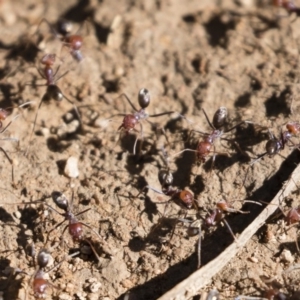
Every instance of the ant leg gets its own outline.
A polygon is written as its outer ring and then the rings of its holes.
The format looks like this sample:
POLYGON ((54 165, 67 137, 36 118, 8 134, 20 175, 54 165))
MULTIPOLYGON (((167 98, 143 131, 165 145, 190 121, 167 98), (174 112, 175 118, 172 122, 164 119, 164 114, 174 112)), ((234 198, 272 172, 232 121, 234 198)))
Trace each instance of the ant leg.
POLYGON ((43 18, 40 22, 36 31, 37 32, 42 23, 45 22, 48 26, 53 35, 57 38, 59 37, 57 32, 56 31, 46 18, 43 18))
MULTIPOLYGON (((56 82, 70 72, 68 71, 67 71, 61 75, 57 78, 55 79, 55 83, 56 82)), ((57 73, 60 67, 59 65, 54 75, 54 77, 57 73)))
POLYGON ((197 249, 198 263, 197 268, 198 270, 201 266, 201 225, 200 223, 199 229, 199 233, 198 242, 197 249))
MULTIPOLYGON (((54 227, 47 233, 47 236, 46 240, 45 245, 48 243, 48 239, 51 232, 53 231, 58 227, 63 224, 66 220, 63 220, 63 221, 59 223, 54 227)), ((61 236, 62 237, 65 231, 68 226, 69 225, 66 225, 61 236)))
POLYGON ((197 150, 194 150, 192 149, 187 148, 183 150, 178 152, 168 158, 172 158, 177 156, 183 153, 188 151, 191 152, 197 153, 197 150))
POLYGON ((33 127, 31 133, 30 132, 29 142, 28 146, 25 152, 25 156, 27 156, 29 149, 31 145, 31 141, 32 137, 35 127, 37 119, 38 113, 39 110, 43 102, 44 98, 45 97, 43 97, 40 102, 38 106, 34 121, 33 127))
POLYGON ((243 124, 252 124, 252 122, 250 121, 243 121, 239 123, 229 129, 224 132, 225 133, 227 133, 235 129, 243 124))
POLYGON ((85 210, 80 212, 75 215, 76 216, 80 215, 92 209, 90 208, 89 208, 85 210))
POLYGON ((209 125, 213 130, 217 130, 216 129, 210 121, 204 109, 202 107, 202 110, 209 125))
POLYGON ((114 101, 118 99, 118 98, 125 97, 125 98, 130 105, 134 111, 138 112, 138 110, 131 101, 128 96, 124 93, 121 94, 121 95, 114 99, 114 101))
MULTIPOLYGON (((72 104, 75 111, 77 117, 81 126, 82 126, 82 123, 80 115, 78 110, 77 107, 74 102, 69 99, 64 95, 62 96, 71 104, 72 104)), ((58 77, 60 78, 63 76, 58 77)))
POLYGON ((89 240, 85 239, 84 242, 85 242, 89 245, 92 250, 92 252, 93 252, 95 256, 99 263, 100 261, 100 257, 92 244, 89 240))
POLYGON ((228 223, 224 218, 222 221, 223 223, 224 221, 224 223, 228 229, 235 241, 236 243, 237 241, 237 240, 231 228, 228 223))
POLYGON ((5 150, 1 147, 0 148, 0 149, 4 154, 11 165, 12 173, 12 182, 14 185, 14 169, 13 162, 10 158, 5 150))

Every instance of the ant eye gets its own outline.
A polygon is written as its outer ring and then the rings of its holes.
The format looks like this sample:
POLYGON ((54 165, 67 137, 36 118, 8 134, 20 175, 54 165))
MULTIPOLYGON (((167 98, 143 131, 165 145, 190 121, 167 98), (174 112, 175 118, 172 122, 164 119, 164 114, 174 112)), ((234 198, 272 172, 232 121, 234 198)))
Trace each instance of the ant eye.
POLYGON ((71 32, 73 28, 71 27, 73 27, 71 22, 63 19, 61 20, 59 20, 57 27, 58 32, 64 36, 71 33, 71 32))
POLYGON ((150 103, 150 94, 148 90, 144 88, 140 90, 138 96, 138 100, 139 104, 142 109, 147 108, 150 103))
POLYGON ((40 268, 43 268, 47 266, 49 262, 51 256, 49 252, 47 250, 43 249, 39 251, 37 258, 37 262, 40 268))
POLYGON ((217 129, 223 127, 226 121, 227 115, 227 109, 224 107, 220 107, 215 113, 213 119, 213 126, 217 129))
POLYGON ((51 194, 53 200, 57 206, 65 211, 69 210, 68 209, 68 201, 66 197, 63 193, 54 191, 53 193, 52 191, 52 196, 51 194))

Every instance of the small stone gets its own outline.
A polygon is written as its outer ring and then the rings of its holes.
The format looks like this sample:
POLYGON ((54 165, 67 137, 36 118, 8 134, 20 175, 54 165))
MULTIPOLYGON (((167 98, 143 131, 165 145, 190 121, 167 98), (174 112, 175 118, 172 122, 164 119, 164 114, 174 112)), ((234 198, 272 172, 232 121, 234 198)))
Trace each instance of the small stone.
POLYGON ((281 256, 280 256, 283 261, 288 263, 292 263, 294 260, 294 258, 289 250, 285 249, 284 249, 281 254, 281 256))
POLYGON ((58 299, 61 300, 72 300, 72 296, 69 295, 65 293, 60 293, 58 299))
POLYGON ((89 288, 92 294, 93 293, 97 293, 101 287, 103 285, 99 282, 95 282, 91 284, 89 288))
POLYGON ((64 172, 66 176, 71 178, 75 178, 79 176, 78 163, 78 159, 75 157, 72 156, 68 158, 66 164, 64 171, 64 172))
POLYGON ((17 219, 20 219, 21 218, 21 214, 20 211, 15 211, 14 214, 17 219))

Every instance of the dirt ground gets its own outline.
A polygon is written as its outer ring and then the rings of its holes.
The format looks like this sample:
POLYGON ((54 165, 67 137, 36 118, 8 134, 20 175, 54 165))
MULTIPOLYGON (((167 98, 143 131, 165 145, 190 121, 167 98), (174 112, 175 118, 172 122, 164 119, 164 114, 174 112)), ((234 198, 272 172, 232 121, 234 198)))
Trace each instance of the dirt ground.
MULTIPOLYGON (((288 121, 298 121, 300 105, 299 90, 300 19, 270 5, 272 1, 238 0, 138 1, 114 0, 67 1, 1 0, 0 5, 0 106, 12 112, 3 123, 13 122, 1 136, 1 146, 13 161, 15 179, 12 183, 11 165, 1 152, 0 263, 0 299, 33 299, 32 283, 36 265, 31 250, 47 249, 53 257, 46 270, 65 259, 59 267, 49 272, 47 299, 131 299, 156 299, 197 270, 197 237, 188 237, 186 223, 179 222, 178 218, 196 218, 196 209, 185 211, 175 203, 161 204, 171 198, 146 189, 138 195, 146 185, 161 190, 158 172, 170 168, 174 177, 174 186, 191 191, 202 215, 211 211, 219 200, 226 199, 240 210, 244 199, 269 202, 280 189, 300 160, 299 150, 288 147, 272 158, 266 156, 249 168, 250 162, 264 152, 269 129, 278 137, 288 121), (180 155, 175 154, 186 148, 195 149, 201 135, 190 131, 212 132, 202 110, 204 108, 211 121, 215 111, 224 105, 229 111, 227 129, 244 120, 251 120, 252 124, 244 124, 225 135, 235 142, 216 141, 217 156, 213 168, 211 159, 201 166, 195 162, 195 153, 187 151, 180 155), (140 128, 127 135, 118 131, 123 114, 135 112, 124 97, 118 97, 124 92, 138 106, 137 96, 140 88, 148 88, 152 100, 146 112, 153 114, 171 111, 175 113, 143 121, 143 143, 137 142, 137 155, 133 154, 134 144, 140 128), (64 95, 74 102, 80 113, 81 126, 72 105, 65 99, 58 103, 52 100, 41 106, 32 138, 30 138, 36 111, 46 90, 45 81, 37 70, 42 67, 40 60, 47 53, 57 54, 54 70, 60 66, 57 77, 67 72, 57 83, 64 95), (89 209, 77 218, 90 226, 84 228, 87 241, 91 241, 100 258, 95 257, 88 245, 74 243, 63 225, 54 227, 65 219, 52 209, 62 212, 50 198, 53 191, 63 192, 73 204, 74 214, 89 209), (71 20, 74 26, 72 32, 83 36, 82 62, 74 61, 67 44, 53 34, 45 22, 38 26, 43 17, 55 27, 59 19, 71 20), (64 171, 68 157, 78 158, 79 177, 69 178, 64 171), (167 153, 169 164, 164 163, 162 148, 167 153), (79 249, 81 253, 72 258, 66 257, 79 249), (43 201, 25 205, 21 203, 38 201, 43 201), (18 140, 4 140, 10 137, 18 140)), ((276 283, 288 299, 299 299, 300 270, 285 271, 300 263, 299 252, 296 246, 297 226, 286 231, 282 214, 278 213, 264 225, 223 271, 216 275, 205 289, 198 292, 193 299, 200 299, 201 294, 214 288, 220 293, 219 299, 234 299, 240 295, 261 297, 276 283)), ((221 224, 202 232, 201 262, 203 266, 216 257, 234 241, 227 228, 221 224)), ((247 203, 241 208, 249 214, 229 214, 225 217, 237 238, 265 206, 247 203)), ((281 203, 284 212, 299 205, 299 191, 295 192, 281 203)), ((300 143, 296 136, 293 142, 300 143)))

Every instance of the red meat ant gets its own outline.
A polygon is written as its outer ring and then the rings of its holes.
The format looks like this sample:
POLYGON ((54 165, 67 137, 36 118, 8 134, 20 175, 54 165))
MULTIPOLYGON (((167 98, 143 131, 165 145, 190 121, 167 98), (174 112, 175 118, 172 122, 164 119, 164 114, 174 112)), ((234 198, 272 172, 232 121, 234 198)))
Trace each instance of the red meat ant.
POLYGON ((272 5, 279 8, 281 7, 285 9, 289 14, 296 13, 297 16, 300 16, 300 8, 296 6, 292 0, 272 0, 272 5))
MULTIPOLYGON (((142 87, 138 94, 138 102, 141 109, 137 109, 125 93, 122 94, 118 97, 125 97, 125 98, 136 113, 130 114, 117 114, 113 116, 124 116, 122 123, 117 130, 124 130, 126 134, 132 131, 139 131, 135 128, 138 124, 140 127, 140 131, 141 139, 143 139, 143 127, 141 121, 145 120, 149 122, 147 119, 151 117, 157 117, 165 115, 169 115, 175 113, 174 111, 165 112, 157 114, 151 115, 147 114, 145 110, 150 104, 150 94, 148 90, 142 87)), ((134 144, 133 153, 135 156, 136 152, 136 146, 138 139, 137 137, 134 144)), ((178 114, 181 118, 187 119, 180 114, 178 114)))
POLYGON ((212 167, 213 167, 215 159, 217 153, 215 150, 215 146, 214 144, 217 139, 225 140, 232 143, 232 140, 222 137, 225 134, 230 132, 243 124, 248 123, 253 123, 249 121, 243 121, 235 125, 227 130, 222 129, 226 123, 227 115, 227 109, 224 107, 220 107, 214 114, 212 122, 211 123, 204 109, 202 110, 208 123, 212 130, 211 134, 196 130, 192 130, 191 133, 194 132, 198 133, 204 136, 202 140, 199 141, 196 150, 190 149, 185 149, 172 156, 176 156, 184 152, 188 151, 196 153, 196 158, 197 162, 204 163, 207 161, 209 155, 213 152, 212 167))
POLYGON ((185 189, 179 189, 173 186, 173 179, 174 181, 173 175, 169 169, 167 155, 163 147, 162 150, 164 158, 165 164, 166 162, 167 168, 159 171, 158 176, 159 181, 161 185, 161 191, 148 185, 144 187, 140 193, 135 197, 138 197, 145 189, 149 189, 159 194, 165 195, 170 197, 170 200, 164 202, 160 202, 157 204, 163 204, 167 203, 174 202, 185 209, 198 208, 193 195, 191 192, 185 189))
POLYGON ((60 89, 56 84, 57 81, 68 73, 68 71, 64 73, 57 78, 55 78, 60 68, 59 65, 54 73, 53 66, 56 59, 56 54, 45 54, 41 60, 41 64, 46 66, 42 69, 37 69, 42 78, 46 80, 46 84, 36 85, 39 86, 47 86, 46 92, 42 98, 38 106, 29 140, 29 145, 26 151, 26 156, 30 146, 30 142, 34 131, 38 115, 39 110, 43 102, 44 101, 48 101, 52 99, 59 102, 65 99, 71 104, 72 104, 77 117, 81 124, 81 119, 77 108, 73 101, 72 101, 65 96, 60 89))
POLYGON ((265 147, 265 152, 261 154, 255 159, 251 162, 246 172, 245 178, 243 181, 243 186, 245 182, 250 168, 250 167, 265 156, 267 155, 271 158, 280 153, 285 148, 286 144, 287 146, 296 148, 300 146, 295 144, 291 139, 293 137, 297 135, 300 131, 300 123, 298 122, 288 122, 286 125, 287 130, 285 131, 281 130, 280 136, 278 139, 269 129, 269 139, 266 144, 265 147))
POLYGON ((55 38, 57 38, 62 42, 64 46, 68 47, 71 55, 75 60, 79 62, 83 60, 83 56, 81 52, 81 48, 83 43, 83 38, 81 35, 75 34, 71 34, 73 27, 71 22, 66 20, 61 20, 58 22, 57 31, 52 26, 47 19, 43 18, 40 22, 38 26, 38 30, 41 25, 44 22, 48 25, 55 38))
MULTIPOLYGON (((244 211, 233 208, 228 202, 224 200, 220 200, 216 205, 215 209, 208 213, 204 217, 199 214, 196 220, 184 219, 178 219, 179 222, 185 223, 189 223, 187 230, 187 234, 190 236, 194 236, 198 235, 198 242, 197 249, 198 263, 197 268, 201 268, 201 228, 203 224, 207 229, 216 226, 221 222, 225 224, 235 241, 237 240, 230 226, 226 220, 224 216, 228 213, 237 213, 246 214, 250 211, 244 211)), ((254 201, 248 200, 244 200, 244 202, 249 202, 261 205, 261 204, 254 201)))
MULTIPOLYGON (((58 207, 64 211, 63 214, 54 208, 47 204, 46 205, 57 213, 64 217, 64 220, 56 225, 55 227, 48 232, 47 240, 48 240, 49 234, 55 229, 61 225, 67 220, 70 224, 66 225, 62 233, 62 237, 67 228, 72 239, 74 243, 86 242, 92 250, 98 261, 100 261, 100 257, 98 255, 91 242, 85 237, 83 228, 84 226, 88 228, 104 243, 104 242, 100 235, 90 226, 83 222, 80 222, 76 217, 90 210, 90 208, 73 215, 72 208, 72 204, 74 197, 74 192, 72 195, 71 205, 64 194, 60 192, 54 191, 51 195, 54 202, 58 207)), ((111 256, 111 254, 106 251, 105 252, 111 256)))

